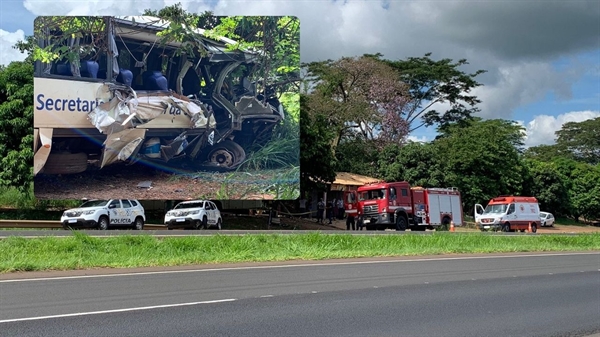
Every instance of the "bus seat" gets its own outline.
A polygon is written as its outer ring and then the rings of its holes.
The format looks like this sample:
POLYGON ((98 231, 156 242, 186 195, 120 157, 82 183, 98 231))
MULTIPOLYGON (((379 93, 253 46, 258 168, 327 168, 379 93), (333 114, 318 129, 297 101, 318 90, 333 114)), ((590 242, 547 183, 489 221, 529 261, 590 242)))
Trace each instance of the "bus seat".
POLYGON ((94 78, 94 79, 98 78, 99 65, 96 61, 88 60, 82 60, 81 63, 80 72, 83 77, 94 78))
POLYGON ((143 80, 143 86, 144 90, 161 90, 168 91, 168 81, 166 77, 159 71, 147 71, 142 74, 143 80))
POLYGON ((71 71, 70 63, 68 62, 64 63, 60 63, 56 64, 56 74, 58 75, 69 76, 73 76, 73 75, 71 71))
POLYGON ((119 74, 116 79, 119 82, 128 86, 132 86, 133 77, 133 73, 129 70, 120 68, 119 70, 119 74))

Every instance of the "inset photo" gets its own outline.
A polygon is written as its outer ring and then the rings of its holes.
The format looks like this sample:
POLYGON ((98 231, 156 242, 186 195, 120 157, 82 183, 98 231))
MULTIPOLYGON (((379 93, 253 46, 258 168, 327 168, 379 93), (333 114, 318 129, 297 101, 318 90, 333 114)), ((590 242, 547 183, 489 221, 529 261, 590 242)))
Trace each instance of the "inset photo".
POLYGON ((34 34, 38 44, 32 54, 35 60, 34 91, 34 193, 37 199, 112 199, 116 198, 154 200, 225 199, 293 200, 300 196, 299 112, 300 72, 299 35, 299 18, 288 16, 239 16, 231 17, 159 11, 152 16, 99 17, 91 16, 46 16, 35 19, 34 34))

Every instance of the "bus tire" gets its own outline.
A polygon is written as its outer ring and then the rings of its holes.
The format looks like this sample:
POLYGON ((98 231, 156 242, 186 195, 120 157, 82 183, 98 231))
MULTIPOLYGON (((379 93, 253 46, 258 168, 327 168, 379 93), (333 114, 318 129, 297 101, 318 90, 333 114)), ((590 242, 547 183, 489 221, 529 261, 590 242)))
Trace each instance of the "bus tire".
POLYGON ((44 166, 42 173, 47 174, 53 175, 62 174, 74 174, 81 173, 87 170, 88 163, 87 162, 88 158, 86 153, 80 152, 78 153, 51 153, 48 158, 44 166))

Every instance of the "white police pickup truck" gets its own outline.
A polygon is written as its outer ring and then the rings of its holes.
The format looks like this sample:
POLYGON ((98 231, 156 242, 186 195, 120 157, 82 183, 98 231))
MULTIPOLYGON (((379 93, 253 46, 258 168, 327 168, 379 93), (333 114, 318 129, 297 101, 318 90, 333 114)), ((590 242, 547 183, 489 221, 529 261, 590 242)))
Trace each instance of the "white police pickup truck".
POLYGON ((176 228, 183 228, 206 229, 210 226, 220 230, 222 225, 222 219, 220 211, 212 201, 204 200, 194 200, 190 201, 185 201, 178 204, 171 210, 166 213, 164 220, 165 224, 169 230, 176 228))
POLYGON ((64 229, 79 227, 91 227, 103 230, 109 229, 109 227, 123 226, 130 227, 137 230, 142 230, 146 220, 144 208, 138 200, 130 199, 112 199, 110 200, 90 200, 85 202, 78 208, 66 210, 61 217, 60 221, 64 229))

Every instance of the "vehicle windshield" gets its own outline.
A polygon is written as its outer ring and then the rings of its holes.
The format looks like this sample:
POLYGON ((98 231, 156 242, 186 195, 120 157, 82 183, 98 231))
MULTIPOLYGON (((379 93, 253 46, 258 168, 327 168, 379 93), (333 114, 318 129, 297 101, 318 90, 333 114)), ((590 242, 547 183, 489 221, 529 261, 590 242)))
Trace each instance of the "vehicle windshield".
POLYGON ((489 205, 485 208, 484 213, 489 214, 501 214, 505 213, 508 207, 508 204, 496 204, 494 205, 489 205))
POLYGON ((374 189, 376 190, 371 190, 363 191, 359 193, 359 201, 369 200, 382 199, 386 197, 386 189, 374 189))
POLYGON ((544 218, 549 214, 545 212, 544 212, 540 212, 539 216, 542 218, 544 218))
POLYGON ((176 205, 174 209, 181 209, 198 208, 202 208, 203 206, 203 202, 191 202, 187 203, 181 203, 177 205, 176 205))
POLYGON ((90 207, 94 207, 105 206, 108 202, 108 200, 91 200, 86 202, 85 202, 79 207, 81 208, 90 207))

